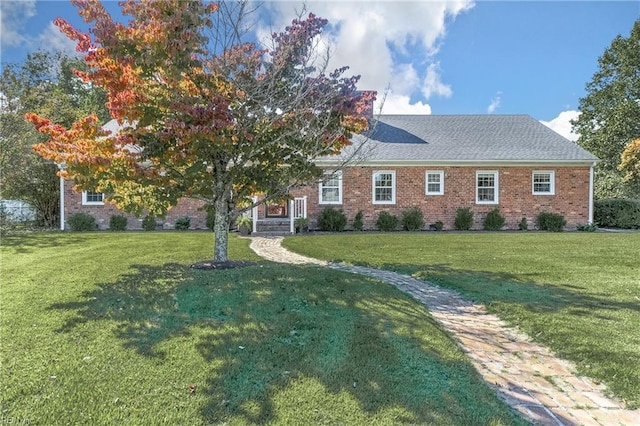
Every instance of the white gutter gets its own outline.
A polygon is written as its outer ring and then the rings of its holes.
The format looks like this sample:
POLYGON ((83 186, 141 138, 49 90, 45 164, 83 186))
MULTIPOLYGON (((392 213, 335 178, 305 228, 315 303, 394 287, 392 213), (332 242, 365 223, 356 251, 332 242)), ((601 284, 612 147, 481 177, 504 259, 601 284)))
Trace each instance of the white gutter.
POLYGON ((589 185, 589 202, 588 223, 593 225, 594 203, 594 167, 596 163, 595 162, 590 166, 589 185))
MULTIPOLYGON (((593 160, 575 160, 577 161, 564 160, 464 160, 455 161, 449 160, 366 160, 346 164, 346 166, 365 167, 387 167, 398 166, 421 167, 526 167, 575 166, 589 166, 593 164, 593 160)), ((332 160, 316 160, 314 163, 318 166, 325 167, 329 167, 333 166, 337 167, 344 166, 344 162, 332 160)))

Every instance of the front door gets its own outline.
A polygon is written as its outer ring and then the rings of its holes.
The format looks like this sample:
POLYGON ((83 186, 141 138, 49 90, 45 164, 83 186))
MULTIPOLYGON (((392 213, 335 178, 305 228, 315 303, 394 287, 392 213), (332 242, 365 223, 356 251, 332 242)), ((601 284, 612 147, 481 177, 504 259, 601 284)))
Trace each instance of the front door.
POLYGON ((270 218, 284 218, 288 217, 288 211, 287 202, 276 204, 267 204, 265 208, 266 208, 266 212, 265 217, 270 218))

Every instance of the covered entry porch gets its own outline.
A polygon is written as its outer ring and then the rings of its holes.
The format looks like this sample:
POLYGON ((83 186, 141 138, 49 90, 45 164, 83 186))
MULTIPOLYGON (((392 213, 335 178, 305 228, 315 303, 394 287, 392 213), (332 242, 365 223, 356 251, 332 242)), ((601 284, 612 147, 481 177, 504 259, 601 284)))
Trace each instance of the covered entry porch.
MULTIPOLYGON (((307 196, 302 197, 297 197, 281 203, 266 204, 255 207, 246 213, 252 220, 252 233, 279 234, 284 234, 288 233, 295 234, 296 230, 295 223, 296 219, 307 218, 307 196)), ((253 202, 257 201, 257 197, 255 197, 253 202)))

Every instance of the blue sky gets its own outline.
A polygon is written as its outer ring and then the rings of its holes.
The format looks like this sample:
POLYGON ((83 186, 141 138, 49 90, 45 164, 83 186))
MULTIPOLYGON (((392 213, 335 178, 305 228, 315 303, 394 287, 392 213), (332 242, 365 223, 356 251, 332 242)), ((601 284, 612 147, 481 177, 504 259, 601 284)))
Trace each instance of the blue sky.
MULTIPOLYGON (((536 2, 455 0, 443 2, 427 1, 307 1, 307 10, 329 19, 331 26, 322 42, 332 50, 331 68, 349 64, 352 74, 362 74, 360 88, 378 90, 379 94, 390 88, 383 106, 383 113, 447 114, 529 114, 571 139, 569 120, 577 115, 578 99, 585 94, 585 86, 597 68, 597 60, 617 34, 628 36, 634 21, 640 17, 640 1, 546 1, 536 2)), ((58 49, 73 50, 73 45, 50 23, 59 15, 79 28, 83 25, 73 6, 65 1, 1 0, 1 63, 21 61, 29 51, 40 49, 58 49)), ((254 28, 259 39, 289 23, 302 3, 297 1, 263 2, 259 19, 254 28)), ((117 11, 116 2, 108 2, 108 9, 117 11)))

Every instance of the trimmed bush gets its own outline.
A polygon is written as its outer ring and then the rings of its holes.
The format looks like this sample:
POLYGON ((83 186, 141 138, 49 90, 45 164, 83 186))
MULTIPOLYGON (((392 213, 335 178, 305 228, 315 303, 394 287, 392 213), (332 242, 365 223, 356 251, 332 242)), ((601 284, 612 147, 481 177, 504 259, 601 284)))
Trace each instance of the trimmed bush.
POLYGON ((112 231, 125 231, 127 228, 128 223, 128 219, 125 216, 121 215, 113 215, 110 217, 109 226, 109 230, 112 231))
POLYGON ((470 208, 458 208, 456 212, 456 216, 454 224, 456 230, 470 230, 473 225, 473 213, 470 208))
POLYGON ((68 224, 71 231, 78 232, 95 231, 98 227, 94 217, 88 214, 84 213, 76 213, 71 215, 67 221, 68 224))
POLYGON ((523 217, 519 223, 518 226, 519 230, 523 231, 527 231, 528 229, 528 222, 526 217, 523 217))
POLYGON ((179 218, 175 221, 175 229, 181 231, 185 231, 189 229, 190 225, 190 217, 186 216, 179 218))
POLYGON ((555 213, 543 212, 538 215, 536 219, 536 223, 537 227, 541 230, 555 232, 559 232, 563 231, 566 221, 563 215, 555 213))
POLYGON ((425 223, 423 214, 421 210, 415 207, 408 210, 403 211, 401 216, 401 220, 402 228, 407 231, 415 231, 419 230, 423 228, 425 223))
POLYGON ((143 220, 142 222, 142 226, 143 230, 148 231, 152 231, 156 230, 157 226, 156 220, 155 216, 151 215, 147 215, 143 220))
POLYGON ((318 227, 321 231, 338 232, 343 231, 347 223, 347 218, 342 210, 337 210, 331 207, 328 207, 322 210, 318 218, 318 227))
POLYGON ((608 227, 626 229, 640 229, 640 200, 624 199, 607 199, 594 201, 594 222, 601 227, 608 227))
POLYGON ((434 224, 430 225, 430 229, 432 229, 436 231, 442 231, 444 227, 444 223, 441 221, 436 221, 434 224))
POLYGON ((355 215, 352 227, 354 231, 361 231, 364 229, 363 216, 363 212, 361 211, 357 211, 359 212, 355 215))
POLYGON ((391 215, 389 212, 381 211, 376 222, 376 227, 380 230, 386 232, 393 231, 397 229, 398 225, 398 219, 395 215, 391 215))
POLYGON ((588 224, 577 224, 576 229, 577 231, 584 232, 595 232, 598 228, 595 224, 591 224, 587 223, 588 224))
POLYGON ((502 229, 506 222, 505 217, 501 215, 499 209, 495 208, 488 213, 484 221, 484 229, 490 231, 498 231, 502 229))

